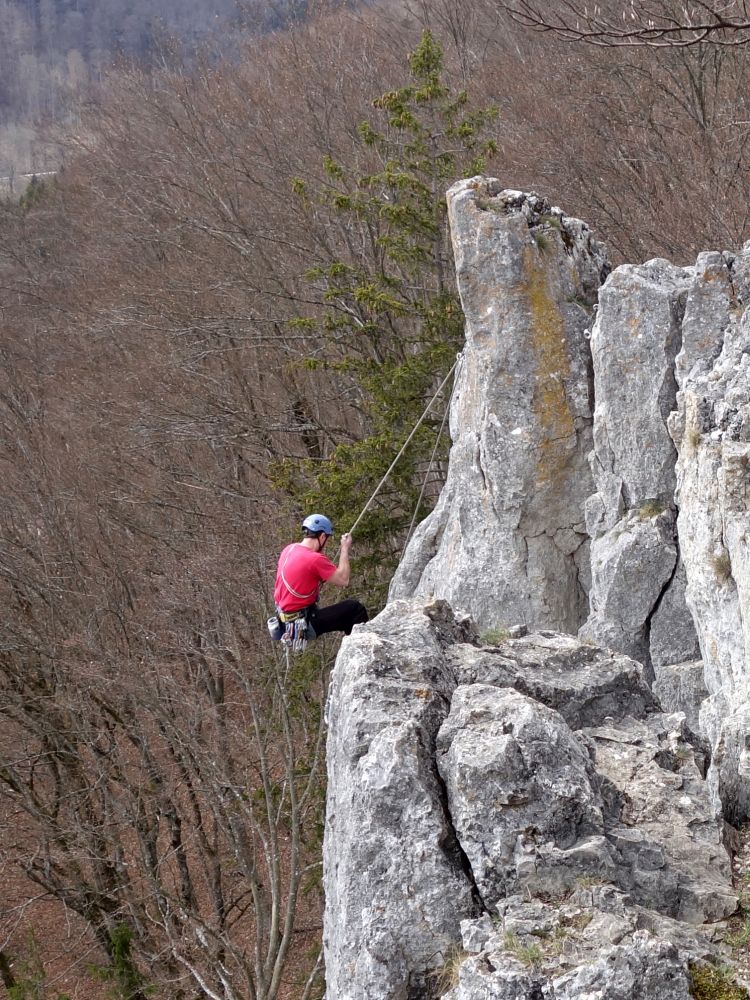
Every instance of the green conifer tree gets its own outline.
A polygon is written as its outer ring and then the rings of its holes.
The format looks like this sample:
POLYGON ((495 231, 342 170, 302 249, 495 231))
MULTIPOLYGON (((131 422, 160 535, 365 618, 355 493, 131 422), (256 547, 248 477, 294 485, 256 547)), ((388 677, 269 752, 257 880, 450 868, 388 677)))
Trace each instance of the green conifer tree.
MULTIPOLYGON (((312 194, 301 179, 293 187, 303 209, 317 216, 328 213, 332 232, 346 233, 342 254, 305 274, 322 304, 319 311, 292 319, 292 325, 306 330, 320 347, 305 363, 310 367, 325 367, 341 383, 343 396, 357 400, 365 433, 358 441, 341 441, 325 458, 288 462, 276 470, 276 479, 299 512, 319 509, 329 514, 342 531, 352 525, 453 363, 463 341, 463 317, 457 293, 447 226, 446 189, 457 179, 479 173, 495 147, 487 128, 496 118, 495 108, 471 109, 466 92, 453 93, 443 81, 442 48, 427 31, 409 58, 411 82, 374 100, 378 120, 362 122, 351 160, 376 165, 371 172, 359 172, 329 158, 324 164, 328 182, 323 191, 312 194)), ((414 511, 450 391, 449 385, 416 435, 357 532, 358 569, 367 569, 366 598, 376 607, 381 602, 414 511)), ((434 490, 421 505, 420 517, 434 500, 434 490)), ((438 459, 446 459, 446 434, 438 449, 438 459)))

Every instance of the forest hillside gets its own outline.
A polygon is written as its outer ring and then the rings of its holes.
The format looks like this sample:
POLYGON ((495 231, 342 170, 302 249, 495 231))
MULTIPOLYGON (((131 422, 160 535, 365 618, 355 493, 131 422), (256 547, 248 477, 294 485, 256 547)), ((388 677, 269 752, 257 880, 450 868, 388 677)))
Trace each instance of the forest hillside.
MULTIPOLYGON (((0 204, 0 874, 0 977, 15 997, 205 997, 302 1000, 321 995, 321 854, 326 690, 337 644, 327 637, 287 665, 266 638, 275 559, 306 511, 324 510, 342 532, 353 524, 454 362, 464 334, 443 196, 456 180, 486 170, 512 189, 533 190, 589 222, 616 262, 664 256, 683 264, 705 247, 738 248, 748 236, 748 49, 705 43, 679 48, 597 49, 526 29, 490 0, 402 0, 359 9, 328 7, 300 23, 234 46, 231 58, 170 58, 157 67, 119 66, 104 75, 95 55, 105 37, 126 49, 126 19, 114 12, 107 28, 93 28, 94 5, 3 4, 9 29, 34 38, 55 31, 62 73, 77 50, 81 75, 101 75, 97 91, 60 138, 63 170, 0 204)), ((448 442, 441 396, 356 532, 352 592, 378 612, 412 527, 432 508, 446 475, 448 442)), ((32 91, 3 69, 6 108, 34 115, 32 91)))
MULTIPOLYGON (((123 57, 147 64, 163 56, 164 48, 178 44, 187 53, 214 37, 227 49, 231 46, 232 31, 243 18, 234 0, 208 0, 202 4, 171 0, 134 0, 126 5, 106 0, 2 0, 0 7, 0 177, 50 170, 59 166, 59 151, 52 142, 51 127, 71 120, 77 102, 85 98, 91 83, 98 83, 123 57)), ((273 23, 274 12, 251 15, 247 7, 244 17, 258 28, 267 28, 273 23)))

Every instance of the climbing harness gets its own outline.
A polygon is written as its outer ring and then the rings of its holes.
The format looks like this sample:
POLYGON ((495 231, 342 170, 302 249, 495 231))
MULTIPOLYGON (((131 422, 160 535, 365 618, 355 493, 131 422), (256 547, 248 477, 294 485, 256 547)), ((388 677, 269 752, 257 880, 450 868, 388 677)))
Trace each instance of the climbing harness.
POLYGON ((267 625, 271 639, 275 641, 280 641, 288 651, 301 652, 306 648, 307 642, 316 638, 316 634, 309 620, 309 615, 317 605, 312 605, 294 612, 285 613, 278 609, 276 615, 268 619, 267 625))
MULTIPOLYGON (((296 612, 284 613, 277 609, 277 616, 269 618, 267 624, 271 638, 282 643, 288 659, 290 650, 297 652, 303 652, 309 640, 316 638, 315 633, 309 623, 307 615, 314 605, 296 612)), ((459 353, 450 369, 424 410, 349 531, 352 535, 393 471, 395 467, 435 402, 455 372, 457 377, 464 356, 459 353)), ((407 536, 404 551, 411 536, 449 411, 450 403, 449 398, 445 411, 407 536)), ((288 584, 284 572, 291 550, 280 570, 282 581, 291 594, 302 601, 317 595, 317 590, 309 595, 301 595, 288 584)), ((316 519, 324 516, 314 515, 316 519)))

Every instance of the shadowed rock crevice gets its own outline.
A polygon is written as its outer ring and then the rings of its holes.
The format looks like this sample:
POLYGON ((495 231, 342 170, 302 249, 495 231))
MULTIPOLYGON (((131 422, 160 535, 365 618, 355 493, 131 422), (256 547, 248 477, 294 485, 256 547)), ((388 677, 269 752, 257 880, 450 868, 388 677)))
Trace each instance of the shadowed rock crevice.
POLYGON ((699 255, 683 321, 683 348, 675 363, 679 393, 668 425, 678 451, 676 496, 680 544, 686 573, 685 599, 697 627, 707 697, 699 704, 699 725, 715 751, 708 778, 716 806, 722 809, 730 822, 744 822, 750 815, 750 772, 745 765, 745 735, 750 714, 748 695, 750 638, 747 610, 750 593, 746 537, 749 512, 745 471, 736 461, 750 453, 750 381, 748 377, 750 334, 747 310, 750 269, 747 246, 740 255, 709 253, 699 255))
POLYGON ((652 688, 655 676, 652 652, 651 632, 654 621, 658 619, 659 613, 666 596, 670 592, 680 565, 680 559, 679 542, 676 529, 676 512, 670 511, 674 521, 673 539, 675 550, 675 559, 671 574, 665 582, 644 622, 644 632, 645 654, 642 661, 648 672, 652 688))
POLYGON ((666 423, 676 403, 675 360, 682 346, 682 320, 690 279, 684 270, 663 261, 652 261, 639 267, 624 265, 613 272, 603 288, 590 340, 596 384, 592 470, 598 490, 586 502, 586 522, 591 539, 592 584, 590 594, 590 613, 581 635, 635 657, 651 669, 650 622, 678 563, 674 509, 676 451, 666 423))
POLYGON ((439 798, 446 820, 446 835, 442 848, 450 862, 460 870, 466 878, 471 886, 474 905, 474 918, 490 912, 482 896, 480 889, 475 878, 471 863, 459 840, 453 821, 450 808, 448 792, 444 781, 437 767, 435 767, 436 780, 439 791, 439 798))

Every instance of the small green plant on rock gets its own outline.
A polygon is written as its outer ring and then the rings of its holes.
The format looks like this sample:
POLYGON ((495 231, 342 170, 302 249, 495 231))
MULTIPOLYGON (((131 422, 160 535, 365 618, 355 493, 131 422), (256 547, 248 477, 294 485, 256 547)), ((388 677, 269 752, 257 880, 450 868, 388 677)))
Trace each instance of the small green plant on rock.
POLYGON ((642 520, 648 520, 656 517, 663 513, 666 509, 666 505, 662 502, 655 499, 651 499, 646 501, 637 511, 638 517, 642 520))
POLYGON ((569 899, 574 889, 569 885, 554 885, 549 887, 537 887, 532 893, 531 889, 526 889, 530 898, 534 898, 539 900, 547 905, 558 908, 569 899))
POLYGON ((724 939, 733 951, 739 951, 746 948, 750 943, 750 916, 745 912, 744 918, 735 933, 727 935, 724 939))
POLYGON ((599 643, 595 639, 590 636, 580 636, 578 641, 582 644, 594 648, 600 648, 599 643))
POLYGON ((510 638, 510 631, 505 628, 495 628, 486 630, 480 634, 480 640, 483 645, 488 645, 492 646, 499 645, 506 641, 510 638))
MULTIPOLYGON (((730 922, 731 932, 725 935, 724 940, 735 953, 745 951, 750 944, 750 897, 745 887, 739 894, 739 905, 736 913, 730 922)), ((744 886, 748 886, 750 872, 746 871, 740 876, 744 886)))
POLYGON ((601 875, 592 874, 590 875, 585 875, 577 877, 575 883, 577 889, 590 889, 606 885, 611 884, 609 880, 601 875))
POLYGON ((708 965, 689 964, 690 992, 694 1000, 748 1000, 748 994, 746 990, 735 982, 730 971, 708 965))
POLYGON ((593 913, 588 910, 581 910, 578 912, 563 916, 562 920, 563 926, 576 931, 582 931, 590 924, 593 918, 593 913))
POLYGON ((685 440, 692 451, 696 451, 701 441, 701 433, 696 427, 690 427, 685 434, 685 440))
POLYGON ((725 583, 731 576, 732 569, 730 556, 726 549, 722 549, 722 551, 716 554, 711 557, 711 565, 717 579, 720 583, 725 583))
POLYGON ((540 216, 539 222, 547 225, 558 230, 562 230, 562 224, 559 217, 550 213, 540 216))
POLYGON ((544 946, 544 951, 547 956, 558 957, 564 953, 566 940, 569 938, 569 929, 562 925, 558 925, 551 934, 545 937, 544 946))
POLYGON ((580 295, 575 294, 566 297, 566 302, 578 306, 590 314, 593 310, 593 305, 583 297, 580 295))
POLYGON ((503 942, 505 949, 524 965, 530 967, 535 967, 541 964, 544 960, 544 953, 540 945, 535 943, 527 944, 523 944, 516 934, 512 933, 506 934, 503 942))
POLYGON ((495 199, 481 196, 477 196, 475 200, 476 207, 482 211, 502 213, 503 207, 502 203, 495 199))

